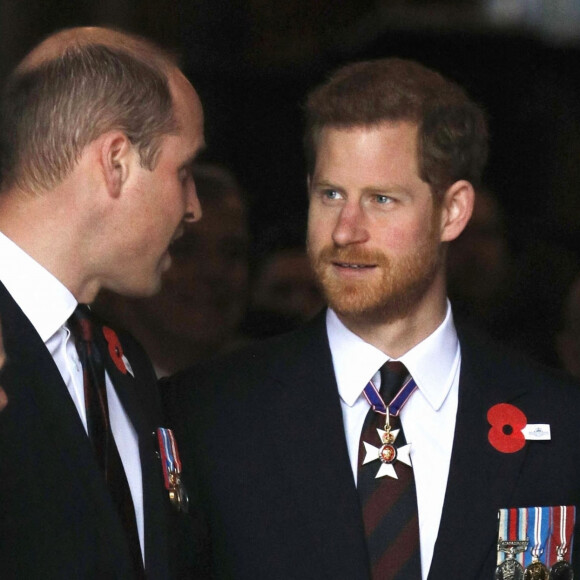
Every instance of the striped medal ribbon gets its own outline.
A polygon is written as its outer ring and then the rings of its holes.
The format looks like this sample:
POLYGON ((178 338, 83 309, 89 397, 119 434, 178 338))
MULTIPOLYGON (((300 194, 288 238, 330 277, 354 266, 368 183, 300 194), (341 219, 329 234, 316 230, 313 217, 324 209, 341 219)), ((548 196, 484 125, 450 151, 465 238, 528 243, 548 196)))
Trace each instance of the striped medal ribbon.
POLYGON ((548 551, 548 560, 554 563, 550 569, 549 580, 573 580, 574 576, 574 572, 571 563, 571 557, 567 559, 564 558, 567 552, 572 553, 573 532, 575 524, 575 520, 576 510, 575 506, 555 506, 550 508, 551 512, 552 541, 548 551))
POLYGON ((159 445, 165 486, 169 494, 169 498, 173 506, 179 511, 187 513, 188 511, 189 498, 184 484, 181 479, 182 467, 174 435, 171 429, 163 428, 157 428, 157 436, 159 445))
POLYGON ((525 555, 525 559, 526 567, 524 571, 524 580, 548 580, 549 576, 549 571, 543 561, 543 558, 550 533, 550 508, 546 507, 530 507, 528 508, 520 508, 527 511, 528 523, 528 528, 529 532, 533 533, 533 543, 525 555))
POLYGON ((523 512, 518 508, 506 508, 499 510, 499 528, 497 550, 497 567, 494 576, 495 580, 523 580, 524 574, 524 554, 528 548, 529 540, 527 536, 527 529, 526 520, 527 512, 523 512))

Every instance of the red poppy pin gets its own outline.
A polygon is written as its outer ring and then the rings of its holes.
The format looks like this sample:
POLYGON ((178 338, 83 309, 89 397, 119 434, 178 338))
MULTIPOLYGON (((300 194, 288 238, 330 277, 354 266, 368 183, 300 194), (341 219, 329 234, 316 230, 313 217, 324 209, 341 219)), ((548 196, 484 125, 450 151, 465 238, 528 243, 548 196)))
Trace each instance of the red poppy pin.
POLYGON ((525 414, 518 408, 510 404, 504 403, 499 403, 490 408, 487 414, 487 419, 491 427, 488 435, 488 439, 491 445, 497 450, 503 453, 513 453, 522 449, 527 439, 522 431, 527 425, 527 419, 525 414))
POLYGON ((123 350, 117 334, 111 329, 109 327, 103 326, 102 330, 107 342, 110 355, 118 370, 124 374, 127 374, 127 367, 125 363, 125 358, 123 354, 123 350))

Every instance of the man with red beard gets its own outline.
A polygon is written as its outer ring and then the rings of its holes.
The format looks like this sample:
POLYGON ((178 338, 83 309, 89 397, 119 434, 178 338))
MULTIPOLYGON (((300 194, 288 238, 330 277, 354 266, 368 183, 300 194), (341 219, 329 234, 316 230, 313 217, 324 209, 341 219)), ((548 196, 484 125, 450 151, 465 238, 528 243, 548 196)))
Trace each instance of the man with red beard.
POLYGON ((567 573, 580 559, 571 547, 575 507, 580 500, 580 444, 574 409, 580 405, 580 389, 512 356, 454 324, 451 306, 446 296, 445 259, 447 244, 459 236, 469 221, 487 154, 487 129, 483 113, 458 86, 413 61, 388 59, 345 66, 311 94, 307 103, 306 145, 309 196, 308 251, 329 308, 310 324, 291 334, 248 347, 224 360, 204 365, 172 379, 170 406, 208 514, 215 577, 232 579, 381 579, 428 580, 512 578, 546 577, 550 567, 567 573))

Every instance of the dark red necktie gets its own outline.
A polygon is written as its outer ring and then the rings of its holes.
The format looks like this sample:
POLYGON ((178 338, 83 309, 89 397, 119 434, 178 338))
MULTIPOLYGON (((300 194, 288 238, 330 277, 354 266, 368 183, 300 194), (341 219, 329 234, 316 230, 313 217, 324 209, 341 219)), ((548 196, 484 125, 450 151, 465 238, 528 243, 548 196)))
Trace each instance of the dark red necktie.
POLYGON ((95 329, 88 307, 79 304, 67 323, 73 336, 83 370, 85 405, 89 438, 93 446, 96 458, 124 527, 135 571, 135 578, 144 578, 143 562, 136 522, 134 505, 123 465, 111 430, 103 360, 94 340, 93 333, 95 329))
MULTIPOLYGON (((417 501, 413 469, 409 466, 397 460, 393 463, 397 478, 392 478, 387 475, 379 478, 375 477, 381 464, 380 460, 362 464, 366 454, 364 441, 380 449, 382 443, 376 429, 384 429, 385 417, 371 408, 366 416, 361 435, 358 466, 357 487, 360 499, 371 566, 371 573, 373 580, 421 580, 421 571, 417 501)), ((381 396, 387 405, 399 390, 408 375, 406 368, 402 363, 389 361, 380 369, 381 379, 381 396)), ((390 416, 391 430, 400 429, 393 446, 399 449, 407 443, 398 417, 390 416)))

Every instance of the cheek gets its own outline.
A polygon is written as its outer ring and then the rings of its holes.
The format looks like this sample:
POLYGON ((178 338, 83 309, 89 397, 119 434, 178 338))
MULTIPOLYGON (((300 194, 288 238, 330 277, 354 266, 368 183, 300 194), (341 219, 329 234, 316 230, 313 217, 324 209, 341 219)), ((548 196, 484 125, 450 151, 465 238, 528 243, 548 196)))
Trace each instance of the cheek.
POLYGON ((378 247, 386 249, 395 254, 404 254, 417 246, 419 239, 422 235, 420 231, 410 224, 404 224, 398 223, 385 227, 381 227, 374 240, 378 247))
POLYGON ((164 216, 166 220, 171 221, 177 215, 182 215, 186 197, 180 182, 175 178, 166 177, 160 176, 155 185, 155 203, 160 216, 164 216))
POLYGON ((420 220, 414 216, 410 216, 405 219, 402 215, 401 218, 392 222, 387 226, 383 224, 378 235, 379 244, 397 254, 405 254, 431 244, 433 240, 434 232, 434 226, 433 221, 430 217, 422 216, 420 220))
POLYGON ((310 209, 308 219, 307 240, 308 246, 313 249, 326 245, 330 242, 332 234, 332 220, 330 215, 323 215, 323 213, 314 209, 310 209))

